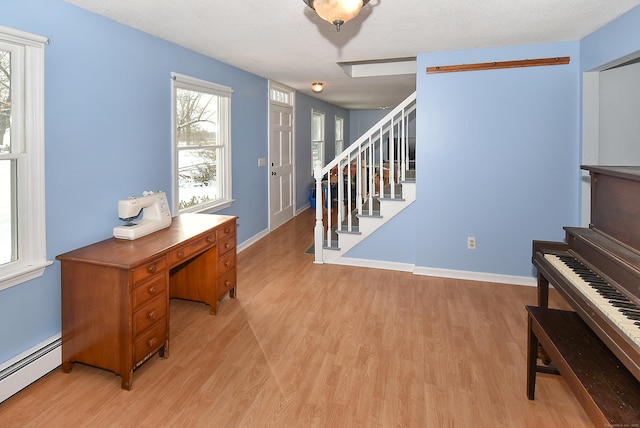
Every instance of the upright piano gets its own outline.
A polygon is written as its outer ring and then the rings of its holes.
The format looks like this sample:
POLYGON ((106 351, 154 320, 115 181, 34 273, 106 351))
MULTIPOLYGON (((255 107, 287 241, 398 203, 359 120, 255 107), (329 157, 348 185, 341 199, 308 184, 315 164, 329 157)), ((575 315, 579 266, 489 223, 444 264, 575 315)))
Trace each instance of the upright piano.
MULTIPOLYGON (((532 316, 547 313, 550 283, 570 305, 581 320, 611 352, 619 362, 622 371, 616 371, 616 376, 629 377, 625 381, 625 396, 615 398, 627 413, 638 417, 636 426, 640 426, 640 331, 640 167, 631 166, 625 167, 583 166, 582 169, 589 171, 591 179, 591 214, 589 227, 564 227, 567 242, 533 241, 532 261, 537 270, 538 280, 538 308, 529 308, 530 340, 532 316)), ((578 394, 584 395, 583 405, 590 404, 598 393, 598 382, 593 382, 578 394)), ((579 342, 574 333, 570 333, 564 345, 565 352, 572 353, 571 346, 579 342)), ((561 328, 561 317, 547 324, 549 329, 561 328)), ((589 360, 590 352, 584 349, 576 352, 584 360, 589 360)), ((533 385, 529 390, 529 398, 533 400, 533 389, 535 385, 535 374, 533 374, 533 385)), ((562 357, 556 352, 556 358, 560 358, 565 366, 569 359, 562 357)), ((597 371, 601 368, 597 366, 580 371, 597 371)), ((594 421, 600 420, 587 410, 594 421)))

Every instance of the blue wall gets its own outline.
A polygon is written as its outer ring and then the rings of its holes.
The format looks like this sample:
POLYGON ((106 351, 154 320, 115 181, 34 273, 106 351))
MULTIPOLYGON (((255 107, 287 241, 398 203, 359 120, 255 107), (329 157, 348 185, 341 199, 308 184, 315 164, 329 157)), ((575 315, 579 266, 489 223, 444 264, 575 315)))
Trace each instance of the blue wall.
POLYGON ((418 137, 417 162, 420 167, 417 185, 418 211, 424 213, 417 225, 421 239, 416 248, 416 265, 426 267, 521 276, 531 276, 531 240, 536 239, 563 239, 562 225, 576 225, 579 219, 579 111, 580 105, 579 44, 575 42, 425 54, 418 55, 418 137), (427 66, 479 63, 560 56, 571 56, 571 63, 566 65, 438 74, 425 74, 427 66), (477 237, 477 250, 467 250, 468 236, 477 237))
POLYGON ((390 109, 377 109, 373 110, 354 110, 350 112, 349 120, 350 128, 350 135, 351 139, 345 142, 345 148, 351 143, 361 136, 392 110, 390 109))
MULTIPOLYGON (((257 159, 268 155, 268 84, 267 80, 120 24, 58 0, 1 0, 0 5, 0 25, 46 36, 52 41, 45 49, 45 101, 47 258, 52 261, 59 254, 111 236, 113 227, 119 224, 116 207, 118 200, 148 190, 165 190, 171 198, 171 91, 170 72, 176 72, 232 87, 233 195, 235 201, 231 207, 218 213, 239 216, 238 239, 240 244, 268 229, 267 167, 257 167, 257 159)), ((60 263, 55 262, 42 277, 0 292, 0 364, 60 332, 60 263)), ((332 110, 329 105, 311 98, 303 104, 309 108, 319 106, 329 114, 332 110)), ((308 141, 310 131, 297 141, 302 145, 308 141)), ((348 127, 348 112, 340 110, 346 122, 348 127)))
POLYGON ((640 56, 640 6, 580 41, 559 43, 419 54, 417 72, 417 200, 413 207, 413 212, 387 224, 347 255, 357 258, 415 264, 416 268, 495 274, 527 278, 535 274, 530 261, 532 239, 564 241, 563 226, 580 224, 582 71, 602 69, 605 65, 640 56), (449 65, 550 57, 571 56, 570 65, 426 75, 427 66, 449 65), (417 229, 413 251, 381 251, 388 237, 400 236, 413 224, 417 229), (466 249, 468 235, 477 238, 477 250, 466 249))
MULTIPOLYGON (((579 223, 580 95, 580 73, 640 50, 640 8, 636 9, 579 42, 418 54, 418 114, 417 119, 418 201, 377 235, 379 241, 404 233, 408 226, 417 232, 394 255, 374 249, 359 256, 414 264, 424 267, 525 276, 531 276, 531 239, 563 239, 562 226, 579 223), (520 59, 571 55, 571 65, 433 75, 425 75, 426 66, 520 59), (478 250, 466 250, 466 236, 477 237, 478 250)), ((267 156, 267 80, 76 8, 60 0, 1 0, 0 24, 49 37, 52 43, 45 50, 47 229, 47 255, 52 261, 57 254, 110 236, 116 223, 116 200, 149 189, 171 189, 170 72, 174 71, 233 87, 234 204, 223 213, 239 215, 239 243, 267 229, 267 168, 256 166, 258 158, 267 156)), ((0 363, 60 332, 60 273, 57 261, 40 278, 0 292, 0 363)), ((349 113, 298 93, 296 114, 298 207, 306 203, 305 172, 311 169, 309 145, 311 108, 324 110, 329 123, 339 113, 349 122, 349 113)), ((327 142, 333 140, 332 127, 328 127, 327 142)), ((334 149, 328 144, 328 158, 334 149)))
POLYGON ((579 218, 579 105, 580 91, 578 42, 524 46, 419 54, 418 59, 417 84, 417 199, 412 208, 414 216, 389 223, 349 253, 350 257, 415 264, 419 268, 475 272, 528 277, 532 276, 531 243, 533 239, 563 239, 562 225, 576 225, 579 218), (425 74, 427 66, 465 64, 570 55, 570 65, 439 74, 425 74), (402 237, 407 228, 416 228, 413 250, 384 253, 378 248, 385 248, 384 239, 388 236, 402 237), (467 239, 471 236, 477 239, 477 250, 467 250, 467 239))
POLYGON ((295 129, 296 137, 296 150, 295 154, 296 164, 296 209, 299 210, 309 204, 309 188, 314 185, 314 181, 311 168, 311 129, 312 109, 325 114, 325 163, 335 158, 335 115, 344 118, 344 133, 345 149, 349 139, 349 111, 301 93, 296 93, 295 129))

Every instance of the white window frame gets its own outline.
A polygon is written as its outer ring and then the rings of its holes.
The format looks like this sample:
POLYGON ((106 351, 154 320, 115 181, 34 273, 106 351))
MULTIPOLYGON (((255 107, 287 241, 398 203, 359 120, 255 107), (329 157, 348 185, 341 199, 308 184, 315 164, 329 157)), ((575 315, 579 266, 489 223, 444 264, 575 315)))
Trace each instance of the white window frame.
POLYGON ((314 109, 312 109, 311 122, 311 157, 312 177, 314 174, 314 170, 318 165, 322 169, 325 165, 325 113, 314 109), (314 158, 314 146, 319 146, 319 159, 314 158), (316 130, 314 126, 316 116, 320 121, 320 128, 316 130), (317 133, 319 138, 315 138, 317 133))
POLYGON ((338 156, 344 149, 344 118, 340 116, 336 115, 335 118, 335 155, 338 156))
POLYGON ((171 73, 172 89, 172 149, 173 205, 173 213, 201 212, 212 213, 228 207, 233 203, 232 192, 232 150, 231 127, 231 101, 233 90, 228 87, 177 73, 171 73), (229 99, 224 112, 219 112, 221 116, 221 122, 224 122, 219 137, 223 146, 222 174, 224 175, 222 188, 223 196, 207 204, 203 204, 181 210, 179 208, 179 179, 178 144, 176 122, 176 92, 178 88, 208 93, 229 99))
POLYGON ((17 161, 17 202, 19 209, 15 211, 17 224, 17 255, 16 260, 0 265, 0 291, 43 275, 45 268, 53 263, 46 259, 45 173, 44 102, 44 47, 48 42, 47 38, 6 27, 0 26, 0 49, 12 52, 11 71, 12 105, 11 118, 12 152, 1 156, 2 160, 11 159, 17 161))

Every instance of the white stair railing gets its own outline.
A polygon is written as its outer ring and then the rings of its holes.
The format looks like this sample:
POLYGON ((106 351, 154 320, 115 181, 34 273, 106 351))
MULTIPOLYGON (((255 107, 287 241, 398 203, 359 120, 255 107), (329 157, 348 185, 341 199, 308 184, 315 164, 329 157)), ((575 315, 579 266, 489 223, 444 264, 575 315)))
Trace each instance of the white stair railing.
POLYGON ((415 125, 416 95, 415 92, 406 99, 338 155, 323 168, 317 167, 314 171, 316 203, 316 222, 314 230, 315 248, 315 263, 323 263, 323 249, 338 249, 336 229, 343 233, 357 233, 357 228, 354 224, 354 214, 373 216, 377 215, 376 202, 381 199, 395 199, 401 197, 395 186, 406 179, 406 171, 413 168, 415 160, 410 158, 409 141, 410 121, 415 125), (332 215, 335 201, 335 219, 332 215))

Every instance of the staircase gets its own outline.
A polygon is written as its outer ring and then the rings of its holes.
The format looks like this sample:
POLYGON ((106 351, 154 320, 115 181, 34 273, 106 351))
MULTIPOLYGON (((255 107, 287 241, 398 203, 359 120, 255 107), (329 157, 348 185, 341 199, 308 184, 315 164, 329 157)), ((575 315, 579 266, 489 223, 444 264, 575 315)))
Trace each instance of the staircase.
POLYGON ((316 222, 314 230, 315 263, 335 263, 350 250, 413 202, 416 198, 415 177, 415 140, 410 136, 415 134, 416 94, 415 92, 400 104, 323 168, 317 167, 314 172, 316 201, 316 222))

